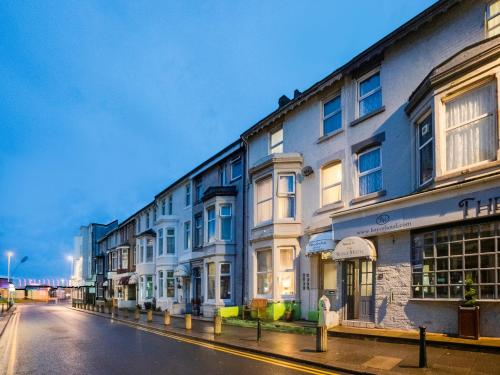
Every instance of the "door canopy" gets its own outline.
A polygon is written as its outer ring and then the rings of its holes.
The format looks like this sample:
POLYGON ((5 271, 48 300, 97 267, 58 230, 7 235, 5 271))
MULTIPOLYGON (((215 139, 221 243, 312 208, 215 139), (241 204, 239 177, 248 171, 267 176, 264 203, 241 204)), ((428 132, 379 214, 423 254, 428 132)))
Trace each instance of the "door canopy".
POLYGON ((332 259, 339 261, 347 259, 360 258, 365 258, 370 260, 375 261, 377 257, 376 250, 375 246, 372 241, 359 237, 346 237, 338 243, 332 253, 332 259))

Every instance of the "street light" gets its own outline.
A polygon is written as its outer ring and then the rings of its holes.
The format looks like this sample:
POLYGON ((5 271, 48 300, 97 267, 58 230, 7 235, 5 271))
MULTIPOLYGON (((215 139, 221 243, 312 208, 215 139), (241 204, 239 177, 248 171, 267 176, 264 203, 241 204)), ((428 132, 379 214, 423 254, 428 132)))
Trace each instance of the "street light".
POLYGON ((11 299, 10 282, 10 269, 11 257, 14 255, 12 251, 8 251, 7 253, 8 261, 8 285, 9 289, 8 294, 8 303, 10 306, 11 299))

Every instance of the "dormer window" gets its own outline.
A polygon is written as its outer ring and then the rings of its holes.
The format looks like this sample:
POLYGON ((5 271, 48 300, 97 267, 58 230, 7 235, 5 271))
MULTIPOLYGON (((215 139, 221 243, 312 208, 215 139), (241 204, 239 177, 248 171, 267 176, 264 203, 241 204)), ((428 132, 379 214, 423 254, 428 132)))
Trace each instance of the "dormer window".
POLYGON ((494 84, 489 84, 469 91, 445 103, 445 108, 446 170, 451 171, 469 167, 484 162, 496 159, 496 146, 498 138, 496 134, 496 118, 495 114, 496 106, 495 102, 496 97, 494 84))
POLYGON ((358 91, 359 113, 359 117, 362 117, 376 111, 382 107, 382 91, 380 77, 380 70, 374 73, 370 73, 359 80, 358 91))
POLYGON ((283 127, 278 127, 280 128, 276 129, 270 133, 270 154, 279 153, 283 153, 283 127))
POLYGON ((486 13, 486 31, 487 37, 492 37, 496 35, 500 34, 500 0, 490 1, 487 6, 486 13))

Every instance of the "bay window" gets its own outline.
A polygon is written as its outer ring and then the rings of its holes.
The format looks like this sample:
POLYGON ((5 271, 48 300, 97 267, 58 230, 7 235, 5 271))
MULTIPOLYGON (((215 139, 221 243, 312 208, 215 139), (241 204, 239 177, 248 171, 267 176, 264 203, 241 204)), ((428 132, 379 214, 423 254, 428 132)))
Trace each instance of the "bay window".
POLYGON ((215 230, 216 224, 215 207, 212 206, 207 209, 207 242, 211 242, 215 240, 215 230))
POLYGON ((278 200, 279 218, 295 218, 295 175, 279 175, 278 180, 278 200))
POLYGON ((496 133, 496 98, 495 87, 492 83, 470 91, 455 98, 450 101, 445 103, 445 109, 446 121, 445 128, 446 150, 446 170, 449 171, 458 169, 473 165, 482 162, 496 159, 496 147, 498 137, 496 133))
POLYGON ((140 263, 143 263, 145 261, 144 254, 144 239, 141 239, 140 242, 140 263))
POLYGON ((118 262, 117 256, 117 252, 115 251, 114 250, 111 254, 112 264, 112 270, 115 271, 117 270, 118 262))
POLYGON ((215 298, 215 286, 216 268, 215 263, 212 262, 207 264, 207 299, 212 300, 216 299, 215 298))
POLYGON ((272 177, 268 177, 262 180, 261 180, 256 183, 256 224, 257 224, 273 220, 272 219, 273 204, 272 183, 272 177))
POLYGON ((260 250, 256 252, 257 262, 257 295, 271 295, 272 293, 273 282, 272 257, 272 250, 270 249, 268 250, 260 250))
POLYGON ((129 250, 127 249, 122 249, 122 253, 121 266, 122 269, 128 269, 129 259, 128 254, 129 250))
POLYGON ((336 162, 338 163, 331 164, 323 168, 321 172, 322 184, 322 205, 324 206, 333 203, 338 202, 342 199, 341 195, 342 173, 342 166, 341 162, 336 162))
POLYGON ((145 298, 150 299, 153 297, 153 277, 152 275, 148 275, 147 277, 146 275, 146 289, 145 298))
POLYGON ((280 248, 280 271, 279 275, 280 285, 279 284, 281 297, 289 297, 294 295, 295 291, 295 285, 294 260, 294 248, 280 248))
POLYGON ((164 275, 163 271, 159 271, 158 274, 158 290, 159 298, 162 298, 164 294, 164 288, 163 290, 164 282, 164 275))
POLYGON ((429 115, 417 125, 418 136, 417 134, 418 153, 417 158, 418 156, 419 185, 423 185, 424 184, 433 178, 434 168, 434 144, 433 140, 432 117, 433 116, 429 115))
POLYGON ((167 251, 166 249, 167 254, 175 254, 176 251, 175 246, 175 229, 173 228, 167 228, 166 233, 167 251))
POLYGON ((175 296, 175 284, 174 271, 167 271, 166 274, 166 296, 170 298, 176 297, 175 296))
POLYGON ((221 240, 231 240, 232 236, 232 205, 228 204, 225 204, 220 206, 220 228, 221 226, 220 232, 221 240))
POLYGON ((163 229, 161 228, 159 229, 158 230, 158 255, 161 256, 163 255, 163 229))
POLYGON ((140 296, 143 300, 144 299, 146 294, 145 291, 145 278, 144 276, 140 276, 139 284, 139 288, 140 296))
POLYGON ((375 147, 363 152, 358 155, 358 167, 359 189, 359 195, 362 196, 382 190, 382 172, 381 147, 375 147))
POLYGON ((270 154, 279 153, 283 153, 283 128, 281 127, 277 129, 276 129, 270 133, 270 154))
POLYGON ((153 240, 149 239, 147 239, 146 248, 146 262, 152 262, 153 260, 153 240))
POLYGON ((382 107, 382 92, 380 78, 380 72, 377 72, 359 81, 358 90, 359 112, 359 117, 367 115, 373 112, 382 107))
POLYGON ((486 27, 487 37, 492 37, 500 33, 500 0, 490 1, 487 6, 486 15, 486 27))
POLYGON ((342 117, 341 102, 341 98, 340 94, 323 104, 323 135, 327 135, 336 131, 342 128, 342 117))
POLYGON ((221 263, 220 266, 220 299, 225 300, 230 300, 231 298, 231 264, 229 263, 221 263))

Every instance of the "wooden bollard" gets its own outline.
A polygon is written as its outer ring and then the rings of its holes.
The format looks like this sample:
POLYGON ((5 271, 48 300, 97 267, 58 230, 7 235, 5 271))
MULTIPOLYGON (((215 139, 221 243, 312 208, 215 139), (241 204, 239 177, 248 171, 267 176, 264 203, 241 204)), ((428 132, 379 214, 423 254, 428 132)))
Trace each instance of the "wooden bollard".
POLYGON ((191 330, 192 328, 192 318, 191 314, 186 314, 185 317, 185 329, 187 330, 191 330))
POLYGON ((165 310, 164 313, 164 325, 166 325, 166 326, 171 324, 171 319, 170 312, 167 310, 165 310))
POLYGON ((134 318, 136 321, 140 320, 140 311, 137 307, 135 310, 134 317, 134 318))
POLYGON ((327 350, 327 329, 326 325, 322 325, 324 326, 318 326, 316 329, 316 351, 319 352, 326 352, 327 350))
POLYGON ((152 322, 153 320, 153 313, 152 309, 148 309, 147 312, 147 322, 152 322))
POLYGON ((222 326, 222 319, 220 315, 215 315, 214 318, 214 333, 215 335, 219 335, 221 334, 222 326))

